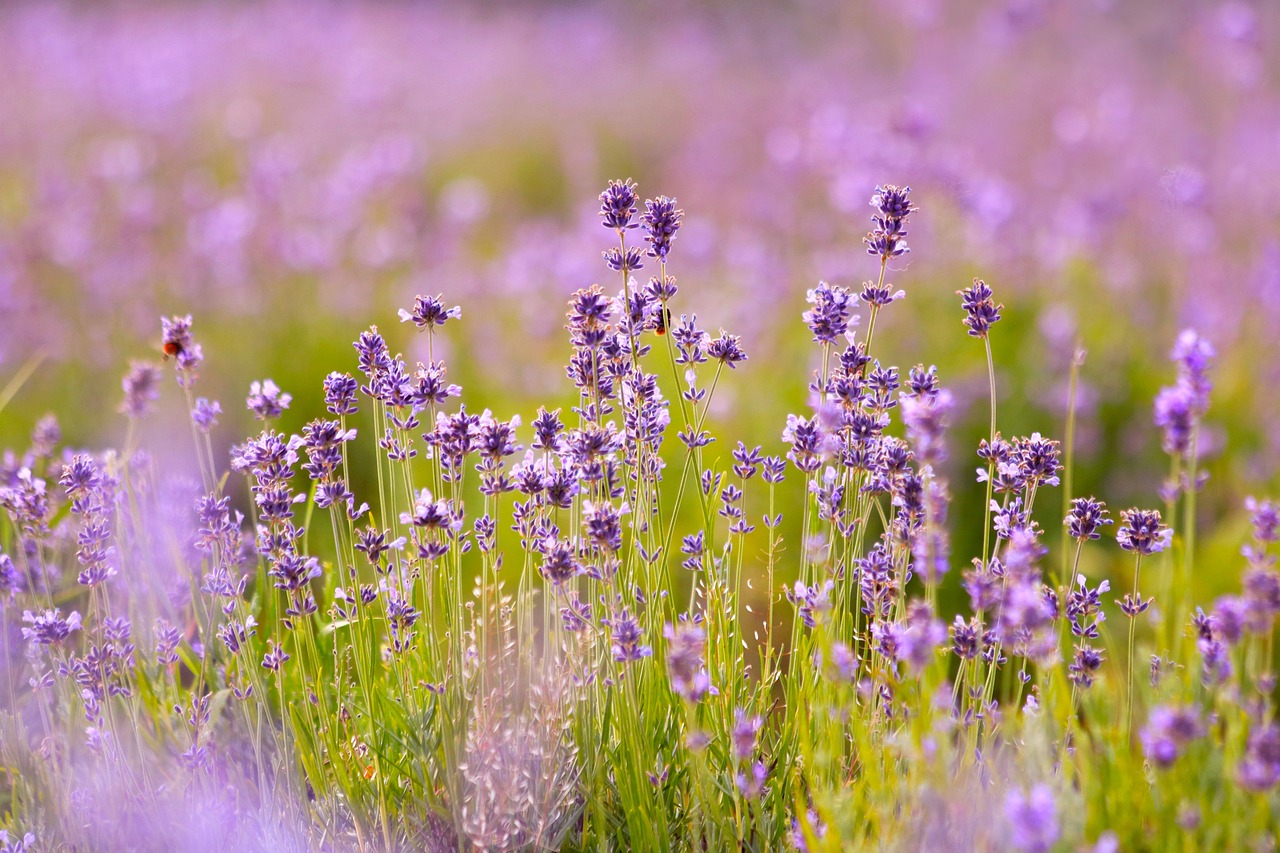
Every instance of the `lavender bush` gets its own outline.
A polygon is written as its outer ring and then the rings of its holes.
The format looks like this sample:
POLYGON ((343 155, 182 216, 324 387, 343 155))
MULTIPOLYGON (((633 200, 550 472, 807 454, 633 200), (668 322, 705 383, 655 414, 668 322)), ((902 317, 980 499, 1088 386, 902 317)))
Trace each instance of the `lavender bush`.
POLYGON ((848 847, 1003 850, 1264 849, 1275 841, 1280 759, 1272 643, 1280 601, 1280 504, 1250 497, 1238 592, 1211 603, 1194 601, 1199 448, 1213 393, 1214 347, 1188 329, 1172 349, 1174 381, 1154 404, 1172 476, 1146 505, 1120 510, 1071 491, 1076 410, 1069 408, 1064 439, 1001 434, 993 342, 1012 315, 982 279, 961 290, 953 314, 988 360, 990 430, 976 448, 955 448, 947 435, 955 405, 944 367, 898 369, 878 356, 885 315, 910 311, 910 289, 897 286, 917 209, 908 187, 875 187, 862 286, 818 283, 793 310, 813 338, 813 373, 791 377, 810 399, 760 447, 712 425, 717 389, 753 380, 740 337, 701 324, 716 308, 677 283, 684 213, 671 197, 644 200, 632 181, 612 181, 600 196, 602 281, 568 296, 565 378, 572 402, 518 414, 469 409, 435 342, 473 310, 428 293, 358 339, 320 388, 326 409, 294 435, 277 426, 294 399, 270 378, 252 382, 245 404, 262 427, 223 458, 214 449, 221 403, 198 395, 219 362, 188 315, 162 319, 157 363, 134 362, 122 383, 126 440, 108 451, 63 446, 55 420, 40 421, 26 451, 7 451, 0 474, 0 585, 4 631, 4 850, 833 849, 848 847), (139 438, 154 406, 185 408, 199 481, 170 476, 139 438), (977 453, 966 467, 984 493, 978 553, 953 549, 948 458, 977 453), (1099 551, 1127 554, 1132 573, 1102 579, 1085 570, 1099 551), (397 352, 413 335, 425 338, 425 360, 411 364, 397 352))

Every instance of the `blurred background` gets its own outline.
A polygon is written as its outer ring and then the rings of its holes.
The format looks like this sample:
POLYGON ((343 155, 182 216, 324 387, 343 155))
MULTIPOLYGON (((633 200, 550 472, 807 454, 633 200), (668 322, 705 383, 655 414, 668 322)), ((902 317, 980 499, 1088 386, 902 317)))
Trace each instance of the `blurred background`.
MULTIPOLYGON (((1003 432, 1063 435, 1069 359, 1077 342, 1089 352, 1081 374, 1076 492, 1152 507, 1167 464, 1150 418, 1153 395, 1174 376, 1166 357, 1180 328, 1194 324, 1220 351, 1205 451, 1211 476, 1200 511, 1218 530, 1203 546, 1225 568, 1202 592, 1235 587, 1242 496, 1275 489, 1280 442, 1280 6, 1275 3, 1087 0, 871 0, 865 3, 381 4, 279 2, 198 4, 3 3, 0 22, 0 385, 38 364, 0 415, 0 447, 25 448, 37 418, 53 411, 71 444, 99 448, 121 441, 120 380, 131 358, 159 358, 159 315, 192 313, 206 359, 198 394, 222 400, 221 451, 256 429, 241 403, 252 379, 273 378, 295 397, 283 427, 293 430, 322 413, 320 381, 329 370, 356 371, 352 339, 375 323, 410 360, 425 359, 425 340, 395 318, 416 293, 443 293, 464 315, 446 329, 446 360, 469 408, 530 417, 538 404, 569 405, 563 313, 569 293, 595 282, 617 287, 599 257, 612 238, 598 223, 596 197, 608 178, 635 178, 644 196, 675 195, 688 215, 670 260, 682 290, 674 310, 696 312, 704 327, 740 333, 751 359, 717 389, 716 434, 779 453, 786 413, 803 411, 817 354, 800 319, 806 290, 820 279, 855 288, 878 269, 861 245, 876 183, 910 184, 921 211, 912 219, 911 253, 892 266, 891 280, 909 295, 882 315, 876 354, 903 367, 934 364, 962 405, 952 437, 953 522, 973 529, 982 511, 972 450, 987 424, 983 346, 965 335, 955 290, 982 276, 1007 308, 994 336, 1003 432)), ((168 381, 150 441, 189 442, 178 390, 168 381)), ((1040 507, 1046 529, 1061 524, 1057 496, 1040 507)), ((959 536, 957 562, 973 551, 959 536)))

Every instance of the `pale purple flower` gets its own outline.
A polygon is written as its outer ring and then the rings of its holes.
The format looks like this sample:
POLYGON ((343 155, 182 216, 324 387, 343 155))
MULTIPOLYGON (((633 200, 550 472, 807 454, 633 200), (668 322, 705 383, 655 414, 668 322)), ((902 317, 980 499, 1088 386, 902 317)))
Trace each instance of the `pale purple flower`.
POLYGON ((412 312, 403 309, 399 310, 398 315, 402 322, 413 322, 420 330, 425 329, 432 331, 439 326, 443 326, 448 320, 460 318, 462 313, 460 306, 446 308, 441 294, 435 297, 417 295, 415 300, 412 312))
POLYGON ((131 361, 129 370, 122 381, 124 398, 118 410, 131 418, 138 419, 144 417, 151 409, 151 405, 159 396, 159 386, 162 373, 159 366, 149 362, 131 361))
POLYGON ((1259 500, 1249 495, 1245 500, 1245 508, 1250 513, 1254 539, 1262 543, 1269 543, 1280 541, 1280 504, 1272 500, 1259 500))
POLYGON ((1263 792, 1275 787, 1280 781, 1280 724, 1273 722, 1255 724, 1248 738, 1245 754, 1238 767, 1238 778, 1242 787, 1255 792, 1263 792))
POLYGON ((179 385, 189 389, 197 378, 196 371, 203 359, 201 346, 194 341, 191 331, 192 319, 191 315, 181 316, 177 315, 162 319, 162 349, 166 360, 172 356, 175 360, 179 385))
POLYGON ((219 401, 211 401, 202 397, 196 400, 192 414, 193 421, 201 433, 208 434, 217 424, 222 411, 219 401))
POLYGON ((757 736, 763 724, 762 718, 740 708, 735 710, 735 721, 731 733, 731 738, 734 756, 737 760, 744 761, 749 759, 754 753, 757 736))
POLYGON ((1012 790, 1006 797, 1004 807, 1010 830, 1009 840, 1013 847, 1025 853, 1048 853, 1060 838, 1061 830, 1053 791, 1047 784, 1037 783, 1025 794, 1019 790, 1012 790))
POLYGON ((700 625, 686 622, 675 626, 668 624, 663 632, 667 640, 667 669, 673 691, 687 701, 693 703, 700 702, 707 694, 716 692, 706 671, 704 656, 706 640, 706 633, 700 625))
POLYGON ((735 781, 739 790, 746 799, 751 800, 759 799, 764 790, 764 785, 767 779, 767 769, 764 763, 758 761, 751 765, 749 772, 741 772, 735 775, 735 781))
POLYGON ((1158 706, 1151 711, 1147 724, 1140 733, 1145 755, 1161 767, 1169 767, 1180 757, 1191 742, 1203 736, 1205 731, 1199 710, 1190 707, 1158 706))
POLYGON ((908 438, 912 444, 920 465, 936 466, 947 458, 945 436, 950 414, 954 406, 954 399, 949 391, 942 389, 935 394, 906 397, 901 399, 901 411, 908 438))
POLYGON ((73 611, 63 619, 60 609, 55 608, 34 614, 30 611, 24 611, 22 621, 31 625, 21 629, 22 637, 35 645, 51 645, 60 643, 68 638, 70 634, 81 629, 81 618, 79 612, 73 611))
POLYGON ((291 395, 282 391, 276 383, 270 379, 251 382, 250 393, 246 400, 246 407, 254 413, 257 419, 266 421, 280 417, 284 410, 288 409, 292 399, 291 395))

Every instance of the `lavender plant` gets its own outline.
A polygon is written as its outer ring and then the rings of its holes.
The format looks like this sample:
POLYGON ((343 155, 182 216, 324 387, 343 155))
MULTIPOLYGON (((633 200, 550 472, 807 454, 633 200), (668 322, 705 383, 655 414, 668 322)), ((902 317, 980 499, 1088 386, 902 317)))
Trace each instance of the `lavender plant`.
POLYGON ((975 479, 985 491, 980 554, 953 555, 949 426, 958 404, 936 367, 898 370, 875 349, 877 318, 908 295, 891 283, 915 208, 908 187, 877 186, 866 244, 875 278, 856 288, 819 282, 801 316, 815 343, 809 410, 789 415, 770 444, 724 446, 714 417, 716 392, 748 359, 736 335, 705 331, 672 273, 684 214, 670 197, 642 201, 632 181, 613 181, 600 196, 604 267, 615 284, 578 289, 567 300, 569 406, 539 408, 529 420, 468 410, 436 349, 436 337, 463 317, 440 296, 420 296, 399 317, 426 337, 427 360, 411 365, 376 326, 355 340, 355 373, 334 370, 322 383, 326 412, 292 435, 275 428, 293 398, 270 378, 252 383, 245 405, 263 425, 221 462, 212 450, 221 404, 196 395, 206 362, 191 317, 164 318, 160 338, 190 420, 199 483, 164 476, 133 429, 155 406, 163 373, 139 361, 123 380, 128 437, 119 450, 60 449, 56 422, 41 421, 26 452, 7 452, 0 473, 0 612, 4 620, 4 849, 635 850, 900 848, 1014 850, 1262 847, 1275 836, 1280 763, 1272 644, 1280 600, 1280 509, 1252 497, 1241 592, 1191 612, 1198 432, 1209 409, 1211 347, 1191 331, 1178 339, 1178 383, 1158 397, 1156 417, 1174 464, 1165 509, 1120 512, 1116 542, 1135 557, 1123 648, 1108 633, 1110 578, 1090 582, 1080 568, 1112 520, 1102 500, 1069 494, 1060 537, 1043 530, 1045 490, 1061 486, 1060 444, 1042 434, 1001 436, 992 339, 1004 309, 981 279, 962 291, 963 323, 987 353, 991 418, 975 479), (1161 552, 1183 558, 1154 566, 1160 622, 1147 624, 1142 558, 1161 552), (799 542, 784 542, 784 516, 794 516, 799 542))

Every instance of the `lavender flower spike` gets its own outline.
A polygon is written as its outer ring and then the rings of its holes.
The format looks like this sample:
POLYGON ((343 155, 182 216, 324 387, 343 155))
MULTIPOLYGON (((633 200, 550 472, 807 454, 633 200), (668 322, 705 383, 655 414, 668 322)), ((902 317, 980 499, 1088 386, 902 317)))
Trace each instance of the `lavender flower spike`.
POLYGON ((21 629, 22 637, 35 645, 52 645, 61 642, 69 637, 71 633, 81 629, 81 618, 79 612, 73 611, 65 619, 61 617, 60 610, 56 608, 35 614, 30 611, 24 611, 22 622, 29 623, 31 627, 21 629))
POLYGON ((684 211, 676 207, 676 199, 663 196, 645 202, 646 211, 641 218, 647 232, 645 239, 650 245, 648 251, 649 255, 665 262, 673 241, 682 223, 684 211))
POLYGON ((1121 513, 1121 525, 1117 531, 1116 538, 1122 549, 1140 554, 1144 556, 1163 551, 1172 541, 1173 529, 1163 524, 1159 510, 1141 510, 1134 508, 1121 513))
POLYGON ((442 294, 435 297, 417 295, 412 312, 403 309, 399 310, 398 315, 403 323, 411 321, 421 330, 425 329, 432 330, 436 327, 444 325, 449 319, 459 319, 461 315, 461 306, 445 307, 442 294))
POLYGON ((968 327, 970 336, 981 338, 987 337, 991 326, 1001 319, 1001 312, 1003 306, 994 302, 992 290, 983 280, 975 278, 971 287, 956 292, 962 297, 962 306, 966 313, 964 324, 968 327))
POLYGON ((284 410, 288 409, 292 399, 291 395, 282 391, 276 383, 270 379, 255 381, 251 383, 249 396, 245 399, 247 408, 254 413, 257 419, 266 421, 280 417, 284 410))

